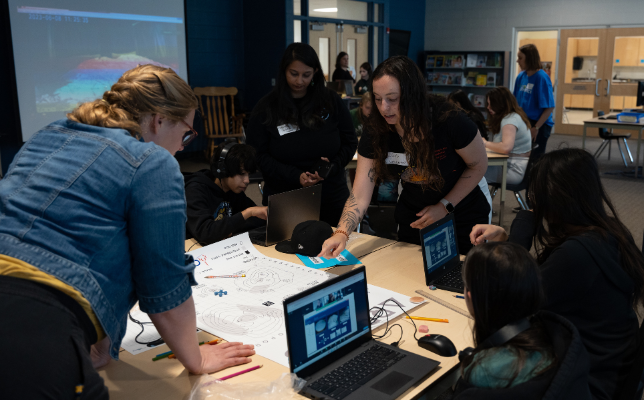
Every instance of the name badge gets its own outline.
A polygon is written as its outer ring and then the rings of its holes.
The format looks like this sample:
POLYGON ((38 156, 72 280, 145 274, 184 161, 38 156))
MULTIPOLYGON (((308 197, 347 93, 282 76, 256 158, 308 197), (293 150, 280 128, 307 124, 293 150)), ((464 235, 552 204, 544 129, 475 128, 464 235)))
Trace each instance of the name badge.
POLYGON ((387 157, 385 161, 386 164, 391 164, 408 167, 408 164, 407 159, 405 154, 403 153, 399 153, 389 152, 387 157))
POLYGON ((294 132, 299 130, 299 128, 297 125, 289 124, 285 124, 277 127, 279 135, 282 136, 289 133, 294 132))

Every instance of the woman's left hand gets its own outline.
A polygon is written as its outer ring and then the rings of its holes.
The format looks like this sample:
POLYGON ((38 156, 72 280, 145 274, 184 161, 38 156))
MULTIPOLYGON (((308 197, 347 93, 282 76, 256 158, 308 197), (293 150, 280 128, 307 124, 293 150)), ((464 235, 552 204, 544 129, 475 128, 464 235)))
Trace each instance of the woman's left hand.
POLYGON ((410 227, 416 229, 421 229, 443 218, 448 214, 445 208, 442 204, 436 204, 424 208, 418 213, 415 215, 421 217, 410 225, 410 227))

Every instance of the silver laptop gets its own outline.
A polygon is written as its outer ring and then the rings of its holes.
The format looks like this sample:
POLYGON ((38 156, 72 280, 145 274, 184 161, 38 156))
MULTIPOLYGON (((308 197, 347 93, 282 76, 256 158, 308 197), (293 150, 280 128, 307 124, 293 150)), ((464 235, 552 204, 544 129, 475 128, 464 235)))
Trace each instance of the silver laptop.
POLYGON ((321 197, 322 185, 315 185, 309 187, 272 195, 268 197, 268 216, 266 225, 252 230, 248 232, 252 243, 264 246, 269 246, 291 238, 292 233, 295 226, 302 222, 310 220, 319 220, 321 203, 321 197))
POLYGON ((300 393, 308 398, 346 400, 364 399, 375 400, 395 399, 426 376, 440 364, 436 361, 372 339, 365 267, 362 266, 288 298, 283 301, 286 328, 290 371, 308 382, 300 393))

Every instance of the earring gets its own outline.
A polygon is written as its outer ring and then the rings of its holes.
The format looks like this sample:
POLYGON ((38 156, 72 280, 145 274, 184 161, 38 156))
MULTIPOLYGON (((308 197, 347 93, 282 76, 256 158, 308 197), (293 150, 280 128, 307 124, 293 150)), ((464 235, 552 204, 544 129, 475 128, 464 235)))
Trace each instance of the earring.
POLYGON ((314 81, 312 80, 310 84, 311 87, 315 86, 314 85, 314 81))

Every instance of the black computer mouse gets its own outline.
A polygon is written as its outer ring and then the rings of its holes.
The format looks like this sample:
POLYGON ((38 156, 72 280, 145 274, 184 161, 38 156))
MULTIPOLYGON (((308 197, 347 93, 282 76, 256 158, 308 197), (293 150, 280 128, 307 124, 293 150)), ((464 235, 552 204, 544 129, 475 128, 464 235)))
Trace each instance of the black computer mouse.
POLYGON ((442 335, 434 334, 422 336, 418 341, 418 345, 423 348, 435 353, 443 357, 451 357, 457 355, 457 351, 452 341, 448 338, 442 335))

